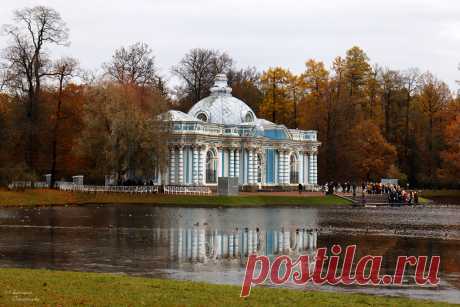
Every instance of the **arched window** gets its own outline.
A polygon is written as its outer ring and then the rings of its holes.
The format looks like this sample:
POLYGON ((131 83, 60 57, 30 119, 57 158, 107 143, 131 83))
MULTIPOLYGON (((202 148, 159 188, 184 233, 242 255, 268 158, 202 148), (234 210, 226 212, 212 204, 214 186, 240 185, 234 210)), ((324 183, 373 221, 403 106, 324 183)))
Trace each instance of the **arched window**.
POLYGON ((257 183, 261 183, 262 181, 262 159, 260 155, 258 153, 257 156, 257 183))
POLYGON ((298 166, 298 162, 297 158, 295 154, 292 154, 290 157, 290 182, 291 184, 295 184, 299 182, 298 166))
POLYGON ((197 114, 197 119, 202 120, 200 121, 207 122, 208 120, 207 115, 205 113, 201 112, 197 114))
POLYGON ((251 113, 250 111, 246 113, 245 117, 244 122, 253 122, 254 120, 254 114, 253 116, 252 111, 251 113))
POLYGON ((212 150, 207 152, 206 161, 206 183, 216 183, 217 181, 217 160, 212 150))

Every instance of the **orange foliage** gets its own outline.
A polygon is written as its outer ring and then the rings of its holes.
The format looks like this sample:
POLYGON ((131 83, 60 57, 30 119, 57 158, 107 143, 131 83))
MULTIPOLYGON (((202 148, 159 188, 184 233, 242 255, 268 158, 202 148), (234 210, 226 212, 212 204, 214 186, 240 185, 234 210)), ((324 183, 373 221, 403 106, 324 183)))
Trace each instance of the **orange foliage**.
POLYGON ((448 125, 444 131, 445 141, 447 145, 447 149, 440 153, 443 160, 443 167, 440 171, 440 174, 443 179, 459 181, 460 179, 460 119, 460 115, 456 115, 453 119, 448 125))
POLYGON ((351 129, 349 141, 345 154, 347 158, 344 163, 349 163, 349 167, 351 178, 362 180, 377 180, 386 176, 396 160, 396 148, 385 140, 380 131, 379 127, 369 120, 366 120, 359 123, 351 129))

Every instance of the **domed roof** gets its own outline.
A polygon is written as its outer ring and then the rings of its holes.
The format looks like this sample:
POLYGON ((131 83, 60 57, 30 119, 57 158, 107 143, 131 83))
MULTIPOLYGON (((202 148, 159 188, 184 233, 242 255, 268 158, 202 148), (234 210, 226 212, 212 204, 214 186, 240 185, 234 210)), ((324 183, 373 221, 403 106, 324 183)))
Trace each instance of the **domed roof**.
POLYGON ((170 110, 166 112, 161 114, 160 115, 160 119, 171 121, 179 121, 194 122, 198 122, 200 121, 196 118, 180 111, 176 110, 170 110))
POLYGON ((188 114, 198 119, 207 122, 228 125, 238 125, 244 123, 256 122, 256 118, 255 114, 247 104, 231 95, 231 89, 227 83, 227 78, 225 74, 218 74, 216 77, 214 86, 210 89, 211 95, 199 101, 189 110, 188 114))

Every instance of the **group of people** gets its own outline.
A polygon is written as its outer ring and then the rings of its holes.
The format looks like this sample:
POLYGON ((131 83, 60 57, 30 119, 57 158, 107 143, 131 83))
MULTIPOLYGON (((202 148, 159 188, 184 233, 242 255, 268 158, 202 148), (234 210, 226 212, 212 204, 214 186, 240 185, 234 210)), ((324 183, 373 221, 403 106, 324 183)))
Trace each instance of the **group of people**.
POLYGON ((389 185, 381 183, 376 183, 370 182, 368 183, 363 183, 362 186, 363 192, 364 190, 369 194, 388 194, 392 185, 389 185))
POLYGON ((419 202, 418 194, 417 191, 413 191, 409 190, 407 191, 402 189, 399 185, 395 187, 391 187, 387 190, 388 200, 389 203, 396 203, 412 205, 417 205, 419 202))
MULTIPOLYGON (((363 182, 361 185, 361 194, 364 199, 365 194, 374 195, 387 195, 389 203, 396 204, 409 204, 407 205, 415 204, 415 205, 419 203, 419 199, 417 191, 413 191, 408 189, 404 190, 401 186, 394 184, 388 184, 373 182, 363 182)), ((350 182, 340 183, 334 182, 327 182, 323 187, 323 191, 326 195, 330 195, 338 192, 347 193, 352 193, 355 198, 358 190, 356 183, 350 182)))
POLYGON ((417 191, 405 190, 400 186, 395 184, 387 184, 370 182, 368 183, 362 183, 362 189, 363 197, 365 192, 369 194, 378 194, 382 195, 383 194, 387 195, 388 202, 392 204, 406 204, 410 205, 415 204, 415 205, 419 203, 419 200, 417 191))
POLYGON ((345 182, 346 183, 328 182, 327 183, 323 185, 322 190, 327 194, 325 195, 330 195, 336 193, 336 192, 349 193, 353 191, 354 196, 356 193, 357 187, 355 183, 345 182))

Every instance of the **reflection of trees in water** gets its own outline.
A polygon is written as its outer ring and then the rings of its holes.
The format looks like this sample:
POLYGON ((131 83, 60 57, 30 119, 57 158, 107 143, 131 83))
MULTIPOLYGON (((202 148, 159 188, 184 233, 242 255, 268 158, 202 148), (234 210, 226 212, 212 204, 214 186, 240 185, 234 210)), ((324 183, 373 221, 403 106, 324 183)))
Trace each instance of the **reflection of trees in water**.
POLYGON ((230 231, 212 230, 208 230, 204 228, 197 227, 186 229, 177 228, 165 229, 158 229, 154 230, 157 240, 164 240, 169 241, 169 255, 170 259, 180 262, 192 261, 197 262, 205 262, 210 260, 229 259, 236 259, 245 260, 249 254, 256 254, 272 256, 281 254, 294 256, 309 251, 315 251, 317 244, 317 230, 300 228, 293 230, 271 230, 263 231, 258 228, 254 229, 235 229, 230 231))

